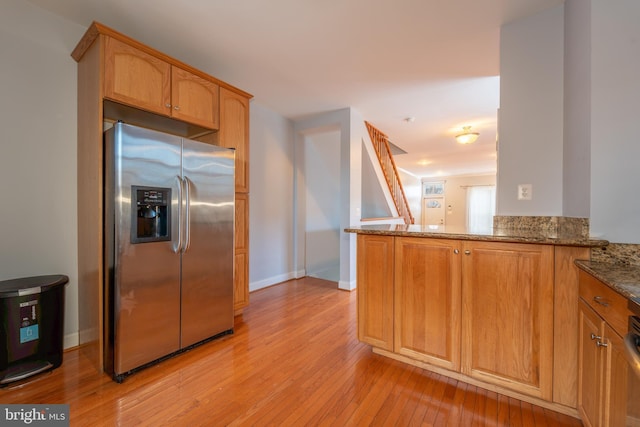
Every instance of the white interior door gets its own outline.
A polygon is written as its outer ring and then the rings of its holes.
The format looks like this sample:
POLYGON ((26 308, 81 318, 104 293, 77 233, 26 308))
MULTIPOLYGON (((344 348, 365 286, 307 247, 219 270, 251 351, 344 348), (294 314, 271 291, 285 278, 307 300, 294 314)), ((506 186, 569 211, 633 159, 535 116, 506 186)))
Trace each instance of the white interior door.
POLYGON ((424 197, 423 200, 423 205, 422 209, 423 215, 423 225, 445 225, 445 201, 444 197, 424 197))

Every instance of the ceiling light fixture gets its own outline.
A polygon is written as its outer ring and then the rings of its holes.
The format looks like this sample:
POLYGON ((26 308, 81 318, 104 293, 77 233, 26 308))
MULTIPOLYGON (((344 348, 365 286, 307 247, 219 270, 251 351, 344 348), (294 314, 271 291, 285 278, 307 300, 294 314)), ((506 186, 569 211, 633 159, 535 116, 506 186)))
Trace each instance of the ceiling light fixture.
POLYGON ((455 136, 456 141, 461 144, 470 144, 476 141, 479 136, 479 132, 471 132, 471 126, 463 126, 463 133, 460 134, 455 136))

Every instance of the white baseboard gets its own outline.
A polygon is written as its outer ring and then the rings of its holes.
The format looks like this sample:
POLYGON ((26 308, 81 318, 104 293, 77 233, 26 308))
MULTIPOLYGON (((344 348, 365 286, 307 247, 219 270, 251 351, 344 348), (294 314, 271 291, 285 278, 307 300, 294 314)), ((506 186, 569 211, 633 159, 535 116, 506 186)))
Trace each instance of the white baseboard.
POLYGON ((79 345, 79 332, 75 332, 70 334, 66 334, 63 338, 63 349, 67 349, 71 348, 76 347, 79 345))
POLYGON ((338 288, 343 290, 352 291, 356 289, 356 280, 352 280, 354 281, 339 281, 338 284, 338 288))
POLYGON ((251 282, 249 285, 249 290, 250 292, 265 288, 288 280, 304 277, 304 275, 299 275, 299 272, 291 272, 275 276, 268 278, 255 282, 251 282))
MULTIPOLYGON (((301 278, 306 276, 306 271, 304 269, 293 272, 291 272, 250 283, 249 288, 250 292, 265 288, 288 280, 301 278)), ((338 281, 338 288, 343 290, 352 291, 356 289, 356 281, 355 280, 351 281, 338 281)))

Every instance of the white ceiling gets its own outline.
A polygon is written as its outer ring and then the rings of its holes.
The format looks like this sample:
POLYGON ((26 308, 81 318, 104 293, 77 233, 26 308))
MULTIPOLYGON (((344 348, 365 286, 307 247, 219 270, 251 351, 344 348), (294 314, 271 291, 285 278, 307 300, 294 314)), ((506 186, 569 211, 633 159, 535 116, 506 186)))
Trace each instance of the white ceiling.
POLYGON ((396 156, 396 165, 420 177, 496 172, 495 144, 499 98, 499 33, 502 24, 560 4, 563 0, 158 0, 28 0, 36 5, 86 27, 95 20, 253 94, 254 101, 292 119, 320 112, 349 107, 353 108, 409 154, 396 156), (470 125, 481 134, 476 143, 466 146, 455 144, 454 137, 464 125, 470 125), (409 117, 416 118, 411 124, 403 120, 409 117))

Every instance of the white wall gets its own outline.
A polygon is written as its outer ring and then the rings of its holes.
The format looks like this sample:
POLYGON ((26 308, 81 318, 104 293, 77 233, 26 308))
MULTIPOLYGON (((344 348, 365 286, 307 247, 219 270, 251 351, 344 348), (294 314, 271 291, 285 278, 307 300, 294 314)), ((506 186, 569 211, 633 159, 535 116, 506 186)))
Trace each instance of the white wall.
POLYGON ((296 270, 294 260, 294 191, 293 187, 294 161, 294 142, 292 122, 276 113, 252 101, 250 115, 250 185, 249 228, 250 232, 249 269, 250 291, 275 284, 298 276, 296 270))
POLYGON ((0 141, 0 242, 0 280, 39 275, 66 274, 70 280, 65 291, 66 297, 64 331, 64 348, 77 345, 78 318, 77 309, 76 154, 76 63, 69 55, 84 32, 83 28, 41 10, 21 0, 3 0, 0 16, 0 49, 2 60, 0 68, 0 127, 2 134, 0 141))
POLYGON ((497 215, 562 215, 563 145, 563 6, 559 6, 503 26, 501 31, 500 60, 500 103, 497 187, 497 215), (533 184, 533 199, 529 201, 517 201, 517 184, 533 184))
POLYGON ((640 94, 638 79, 640 72, 640 2, 633 0, 567 0, 564 5, 503 26, 501 37, 501 81, 500 140, 498 159, 498 215, 556 215, 589 217, 591 234, 618 243, 640 243, 640 198, 635 196, 640 173, 636 160, 640 158, 640 147, 636 135, 639 112, 637 105, 640 94), (533 202, 517 201, 515 187, 520 183, 533 183, 533 202), (518 138, 518 132, 530 126, 535 128, 535 140, 525 132, 518 138))
POLYGON ((640 111, 638 104, 640 97, 640 3, 636 0, 609 0, 605 1, 591 1, 591 191, 590 196, 591 232, 613 242, 626 243, 640 243, 640 198, 637 193, 640 180, 640 141, 637 134, 640 111))
POLYGON ((466 227, 467 197, 467 189, 464 187, 483 185, 496 185, 496 175, 476 175, 464 176, 444 177, 440 180, 445 180, 445 226, 466 227))
POLYGON ((306 199, 305 210, 306 214, 305 229, 305 269, 308 276, 315 277, 338 282, 340 278, 339 270, 340 266, 340 213, 341 209, 340 196, 340 131, 330 131, 306 135, 304 146, 304 165, 306 189, 306 199))
POLYGON ((564 120, 563 177, 563 216, 588 218, 590 214, 590 180, 591 170, 590 166, 591 152, 591 94, 590 83, 591 79, 590 0, 570 1, 565 3, 565 17, 564 120))

